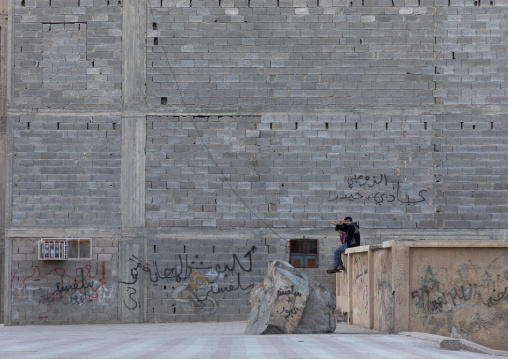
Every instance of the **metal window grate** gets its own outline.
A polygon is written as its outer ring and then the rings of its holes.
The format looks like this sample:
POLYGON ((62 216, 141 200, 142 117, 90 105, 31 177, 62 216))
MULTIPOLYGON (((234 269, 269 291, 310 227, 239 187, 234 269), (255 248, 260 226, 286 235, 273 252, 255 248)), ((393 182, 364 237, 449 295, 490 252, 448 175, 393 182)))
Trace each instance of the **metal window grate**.
POLYGON ((92 260, 92 238, 42 238, 38 243, 38 248, 39 260, 92 260))
POLYGON ((38 260, 67 260, 67 243, 65 239, 41 239, 38 243, 38 260))

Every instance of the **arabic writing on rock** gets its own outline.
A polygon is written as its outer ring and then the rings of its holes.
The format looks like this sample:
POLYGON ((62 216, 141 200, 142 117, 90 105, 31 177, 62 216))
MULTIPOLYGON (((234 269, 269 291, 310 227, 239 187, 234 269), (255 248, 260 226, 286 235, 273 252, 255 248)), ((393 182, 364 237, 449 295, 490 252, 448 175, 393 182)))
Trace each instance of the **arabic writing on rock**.
POLYGON ((377 205, 388 204, 400 204, 413 205, 427 200, 424 195, 428 189, 412 190, 406 189, 406 184, 401 183, 400 181, 390 182, 386 174, 382 173, 381 174, 372 176, 356 174, 347 178, 346 182, 349 189, 330 197, 329 201, 343 200, 352 201, 362 201, 365 203, 373 203, 377 205), (410 195, 410 192, 417 192, 413 195, 410 195))

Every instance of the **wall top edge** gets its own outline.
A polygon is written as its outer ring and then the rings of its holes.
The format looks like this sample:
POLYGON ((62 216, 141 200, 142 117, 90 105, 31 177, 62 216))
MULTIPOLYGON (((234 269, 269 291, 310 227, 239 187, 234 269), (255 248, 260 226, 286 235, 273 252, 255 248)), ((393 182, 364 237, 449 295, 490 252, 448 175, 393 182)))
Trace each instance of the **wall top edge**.
POLYGON ((387 241, 381 244, 374 244, 355 247, 346 249, 346 253, 352 254, 357 253, 365 253, 371 251, 386 249, 390 249, 395 247, 418 248, 508 248, 508 240, 458 240, 442 239, 440 240, 417 240, 419 241, 403 240, 387 241))
POLYGON ((504 239, 492 240, 477 240, 469 239, 465 240, 455 239, 427 240, 409 241, 402 240, 398 241, 388 241, 379 246, 379 249, 390 248, 397 246, 402 246, 412 248, 482 248, 508 248, 508 240, 504 239))

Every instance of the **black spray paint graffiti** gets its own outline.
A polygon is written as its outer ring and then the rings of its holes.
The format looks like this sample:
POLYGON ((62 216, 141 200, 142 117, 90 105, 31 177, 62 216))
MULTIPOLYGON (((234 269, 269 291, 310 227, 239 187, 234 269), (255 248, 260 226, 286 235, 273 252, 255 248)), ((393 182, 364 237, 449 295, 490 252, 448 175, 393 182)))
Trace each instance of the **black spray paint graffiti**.
POLYGON ((286 320, 287 319, 291 317, 291 318, 298 312, 299 308, 290 308, 286 309, 284 306, 281 311, 282 312, 278 312, 278 314, 283 314, 283 316, 286 320))
POLYGON ((279 289, 277 291, 277 296, 276 300, 277 300, 282 296, 287 296, 288 298, 287 297, 288 302, 291 302, 291 296, 295 297, 294 298, 303 296, 302 295, 302 293, 298 291, 294 291, 294 284, 293 286, 292 284, 290 289, 283 290, 279 289))
POLYGON ((276 313, 282 314, 285 319, 292 318, 299 311, 299 307, 294 307, 295 302, 297 298, 302 297, 302 293, 296 289, 296 292, 293 284, 290 288, 286 287, 277 290, 277 296, 276 301, 278 301, 281 297, 288 300, 289 306, 287 309, 283 306, 281 311, 276 313))
POLYGON ((494 276, 491 273, 485 272, 485 280, 478 283, 466 282, 460 285, 444 287, 433 272, 432 267, 428 266, 423 279, 423 285, 419 288, 411 293, 413 315, 423 315, 444 313, 448 313, 459 306, 466 305, 481 305, 489 307, 503 304, 508 306, 508 286, 502 284, 508 277, 508 270, 504 274, 504 279, 502 274, 498 274, 494 276))
POLYGON ((377 205, 380 205, 384 203, 391 203, 411 205, 426 201, 424 194, 428 191, 424 189, 419 190, 416 198, 410 198, 410 195, 401 188, 401 183, 399 180, 395 185, 395 189, 382 189, 381 187, 388 187, 388 180, 386 174, 381 174, 378 176, 370 176, 356 175, 355 175, 347 179, 348 188, 354 192, 348 193, 344 192, 341 196, 337 194, 334 198, 329 198, 329 201, 341 200, 371 202, 377 205), (378 187, 378 192, 370 188, 374 187, 378 187))
POLYGON ((256 249, 254 246, 242 256, 248 260, 248 265, 242 263, 236 254, 232 255, 232 264, 219 264, 209 267, 201 267, 193 266, 194 261, 189 262, 188 255, 178 255, 178 259, 175 265, 160 266, 156 260, 151 265, 132 255, 129 259, 134 265, 130 271, 130 278, 126 281, 120 281, 119 283, 127 285, 127 290, 129 298, 129 303, 124 300, 124 304, 127 309, 134 310, 140 306, 136 288, 132 286, 137 283, 140 275, 144 272, 152 284, 167 283, 173 280, 183 284, 175 289, 172 298, 177 300, 183 292, 187 297, 186 301, 190 301, 195 312, 199 311, 202 312, 204 307, 215 309, 216 304, 211 295, 249 289, 253 287, 254 283, 246 285, 242 284, 242 279, 241 272, 247 273, 252 271, 252 255, 256 249), (228 284, 218 285, 218 280, 229 275, 234 275, 236 270, 236 284, 228 284), (205 290, 205 294, 199 295, 198 290, 205 290), (209 271, 204 275, 199 271, 209 271))

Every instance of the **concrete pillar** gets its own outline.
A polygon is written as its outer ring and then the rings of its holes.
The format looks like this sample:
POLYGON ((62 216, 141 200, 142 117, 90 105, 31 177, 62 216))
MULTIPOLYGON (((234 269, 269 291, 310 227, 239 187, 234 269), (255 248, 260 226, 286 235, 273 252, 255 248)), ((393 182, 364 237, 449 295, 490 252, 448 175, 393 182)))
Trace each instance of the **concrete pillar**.
POLYGON ((146 116, 142 113, 128 111, 135 106, 144 103, 146 91, 146 2, 135 0, 125 0, 123 6, 123 77, 122 81, 124 112, 122 118, 122 152, 121 175, 121 208, 122 230, 123 235, 119 242, 119 276, 120 280, 118 308, 119 320, 123 323, 144 322, 146 314, 146 287, 141 264, 146 262, 146 239, 144 235, 137 235, 138 229, 144 227, 145 215, 145 152, 146 130, 146 116))
MULTIPOLYGON (((6 202, 7 162, 6 158, 7 152, 7 148, 6 144, 7 140, 6 91, 7 85, 6 78, 7 66, 7 39, 8 27, 7 18, 2 16, 0 19, 0 104, 0 191, 0 288, 4 288, 5 283, 9 283, 4 280, 5 250, 5 239, 6 217, 6 202)), ((0 323, 4 323, 4 291, 0 289, 0 323)), ((2 0, 0 3, 0 8, 2 15, 7 15, 7 0, 2 0)))
POLYGON ((120 280, 119 287, 119 296, 118 307, 119 321, 122 323, 141 323, 145 321, 146 313, 146 277, 143 271, 143 267, 146 262, 146 244, 143 238, 136 237, 128 237, 124 236, 119 242, 119 276, 120 280))
POLYGON ((144 104, 146 93, 146 30, 147 4, 145 1, 133 0, 124 0, 123 7, 123 71, 123 81, 122 85, 124 106, 128 107, 137 104, 144 104))
POLYGON ((410 249, 406 242, 398 241, 394 241, 392 248, 392 256, 393 260, 392 273, 392 286, 394 293, 394 305, 395 327, 395 332, 408 331, 409 327, 410 303, 409 300, 410 296, 409 281, 410 276, 409 255, 409 251, 410 249))
POLYGON ((145 159, 146 123, 144 115, 134 117, 123 117, 122 124, 122 152, 121 175, 121 197, 122 227, 143 227, 145 214, 145 159))
POLYGON ((374 298, 375 289, 374 286, 374 273, 375 269, 374 262, 374 252, 370 245, 367 255, 368 255, 368 271, 369 305, 369 328, 374 330, 374 305, 375 307, 374 298))

